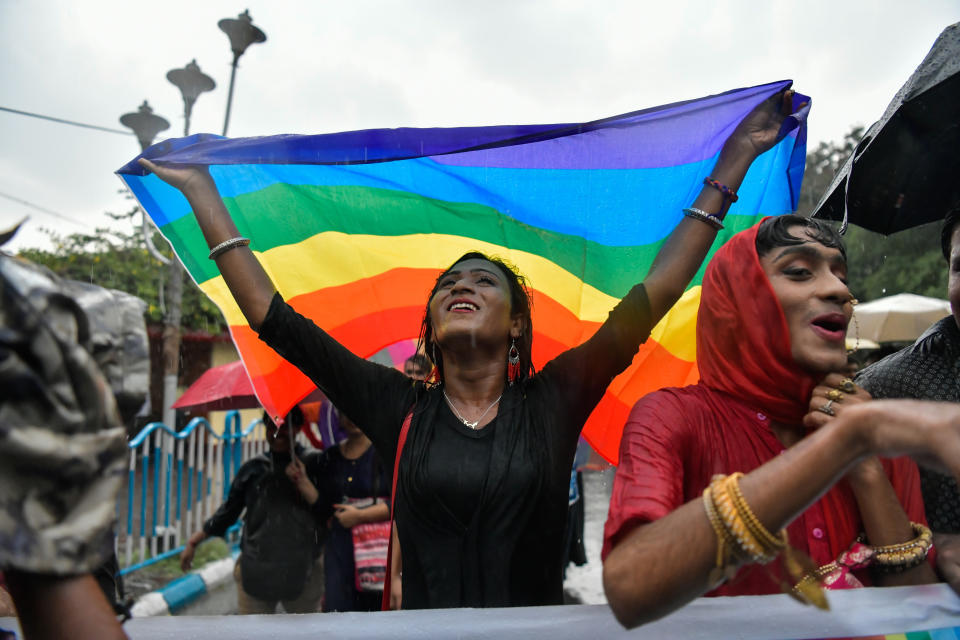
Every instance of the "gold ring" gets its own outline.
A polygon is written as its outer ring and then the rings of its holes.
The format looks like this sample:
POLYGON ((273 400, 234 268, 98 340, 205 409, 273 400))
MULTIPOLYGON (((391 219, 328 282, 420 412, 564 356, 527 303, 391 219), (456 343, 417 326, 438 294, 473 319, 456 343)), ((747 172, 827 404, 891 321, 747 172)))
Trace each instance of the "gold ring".
POLYGON ((838 386, 838 389, 843 392, 848 394, 852 394, 856 393, 857 388, 854 382, 849 378, 844 378, 838 386))
POLYGON ((835 416, 835 410, 832 408, 833 400, 828 400, 825 404, 818 408, 817 410, 829 416, 835 416))
POLYGON ((831 401, 842 402, 844 394, 841 390, 837 389, 830 389, 826 394, 826 398, 831 401))

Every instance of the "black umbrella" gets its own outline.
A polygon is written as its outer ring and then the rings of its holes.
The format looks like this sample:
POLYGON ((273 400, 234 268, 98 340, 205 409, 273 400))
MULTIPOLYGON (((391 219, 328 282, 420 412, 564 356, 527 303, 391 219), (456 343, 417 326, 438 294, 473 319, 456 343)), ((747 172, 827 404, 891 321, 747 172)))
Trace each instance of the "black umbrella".
POLYGON ((868 130, 852 155, 837 174, 813 215, 822 218, 849 221, 867 229, 887 234, 942 219, 949 209, 960 200, 960 22, 943 30, 926 57, 895 96, 881 119, 868 130))

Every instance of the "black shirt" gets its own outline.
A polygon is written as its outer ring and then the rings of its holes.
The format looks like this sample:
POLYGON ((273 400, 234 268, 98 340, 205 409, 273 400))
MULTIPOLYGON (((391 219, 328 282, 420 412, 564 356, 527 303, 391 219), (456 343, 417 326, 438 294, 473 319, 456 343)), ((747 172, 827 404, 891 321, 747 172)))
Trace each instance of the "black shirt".
MULTIPOLYGON (((960 330, 953 316, 947 316, 933 325, 912 345, 866 368, 857 376, 856 381, 875 398, 904 398, 956 402, 960 402, 960 330)), ((960 534, 960 492, 955 478, 920 466, 921 487, 928 523, 934 532, 960 534)))
POLYGON ((496 429, 496 418, 479 430, 470 429, 455 417, 448 407, 446 412, 440 411, 440 423, 429 446, 427 458, 428 469, 426 477, 431 489, 443 505, 459 523, 466 527, 479 505, 491 457, 493 437, 496 429))
POLYGON ((560 354, 529 379, 506 388, 499 404, 495 428, 471 442, 462 442, 438 465, 436 443, 444 448, 450 414, 439 385, 429 387, 394 370, 357 357, 275 295, 260 331, 260 338, 303 372, 356 424, 364 430, 391 470, 404 417, 413 409, 413 419, 400 462, 395 518, 402 551, 404 608, 521 606, 562 604, 562 559, 570 471, 580 430, 613 378, 627 367, 652 328, 648 298, 642 285, 635 286, 610 314, 607 320, 586 343, 560 354), (450 465, 463 465, 473 453, 473 444, 488 441, 490 450, 476 504, 450 509, 446 503, 458 499, 434 476, 450 465))
MULTIPOLYGON (((284 472, 290 460, 290 455, 268 452, 250 459, 241 466, 231 484, 227 498, 204 524, 203 529, 208 536, 223 536, 228 528, 236 522, 246 508, 244 527, 241 542, 241 551, 251 560, 261 560, 265 563, 289 563, 314 562, 321 548, 324 536, 323 522, 306 503, 284 472)), ((297 446, 298 456, 304 463, 308 475, 314 483, 318 484, 319 453, 306 453, 297 446)))

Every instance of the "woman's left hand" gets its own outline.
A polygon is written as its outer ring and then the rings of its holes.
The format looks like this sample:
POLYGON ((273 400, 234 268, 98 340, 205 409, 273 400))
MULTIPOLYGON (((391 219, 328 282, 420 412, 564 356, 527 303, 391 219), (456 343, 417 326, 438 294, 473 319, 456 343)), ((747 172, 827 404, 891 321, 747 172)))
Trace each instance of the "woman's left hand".
POLYGON ((813 430, 819 429, 847 408, 873 399, 868 392, 854 383, 848 375, 844 373, 835 372, 827 375, 814 389, 812 393, 807 413, 803 421, 806 427, 813 430))
MULTIPOLYGON (((834 372, 826 376, 813 390, 807 414, 804 419, 804 424, 810 429, 818 429, 844 411, 845 408, 866 402, 872 399, 868 392, 854 383, 846 373, 834 372)), ((886 472, 877 456, 869 456, 858 463, 848 471, 845 477, 854 491, 867 490, 878 482, 887 482, 886 472)))
POLYGON ((347 504, 334 504, 335 511, 334 516, 342 527, 349 529, 359 524, 362 524, 365 520, 362 510, 353 505, 347 504))
POLYGON ((724 152, 736 151, 751 153, 755 155, 760 155, 774 146, 785 118, 793 112, 793 97, 795 92, 791 89, 787 89, 767 99, 752 110, 738 125, 725 144, 724 152))

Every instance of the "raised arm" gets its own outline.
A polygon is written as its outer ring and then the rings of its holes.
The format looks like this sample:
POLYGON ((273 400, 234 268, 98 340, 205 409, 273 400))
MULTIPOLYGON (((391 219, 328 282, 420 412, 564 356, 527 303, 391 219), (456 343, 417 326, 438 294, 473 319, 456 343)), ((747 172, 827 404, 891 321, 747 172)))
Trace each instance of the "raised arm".
MULTIPOLYGON (((800 514, 860 461, 870 456, 922 455, 938 459, 956 476, 960 478, 960 406, 944 403, 927 403, 915 401, 875 401, 852 407, 773 459, 742 477, 739 485, 745 500, 764 527, 770 531, 779 531, 800 514)), ((717 537, 705 512, 703 499, 698 498, 687 503, 662 518, 627 531, 616 542, 604 562, 604 589, 613 612, 624 626, 633 627, 659 618, 679 608, 717 585, 709 580, 716 561, 717 537)))
MULTIPOLYGON (((700 267, 716 236, 716 230, 704 221, 684 217, 667 239, 655 259, 644 281, 651 308, 652 320, 655 325, 679 299, 700 267)), ((773 147, 784 119, 792 110, 793 90, 787 90, 773 96, 756 107, 737 127, 725 143, 710 177, 734 191, 738 190, 752 162, 761 154, 773 147)), ((691 207, 723 218, 730 204, 720 191, 705 185, 691 207)))
POLYGON ((402 416, 400 405, 410 406, 405 394, 412 389, 407 378, 398 372, 360 358, 331 338, 311 321, 296 314, 288 315, 283 323, 265 334, 263 325, 276 291, 275 286, 247 245, 232 245, 221 253, 216 248, 231 239, 240 238, 240 234, 224 204, 206 166, 182 165, 160 165, 141 158, 140 164, 183 193, 188 201, 225 282, 251 328, 283 357, 311 379, 332 400, 359 424, 364 426, 378 449, 389 453, 394 450, 402 416), (379 397, 381 401, 374 404, 366 400, 371 397, 379 397))
MULTIPOLYGON (((229 240, 240 237, 240 233, 226 209, 206 166, 158 165, 142 157, 138 162, 161 179, 182 192, 191 206, 208 246, 214 248, 229 240)), ((259 330, 268 310, 276 288, 248 246, 237 246, 219 254, 216 258, 216 263, 228 287, 252 329, 259 330)))

